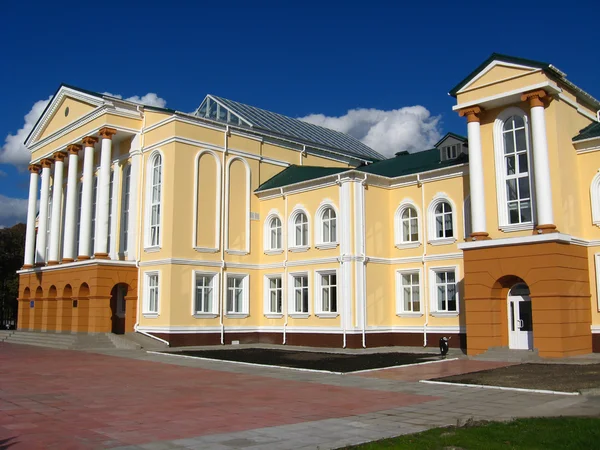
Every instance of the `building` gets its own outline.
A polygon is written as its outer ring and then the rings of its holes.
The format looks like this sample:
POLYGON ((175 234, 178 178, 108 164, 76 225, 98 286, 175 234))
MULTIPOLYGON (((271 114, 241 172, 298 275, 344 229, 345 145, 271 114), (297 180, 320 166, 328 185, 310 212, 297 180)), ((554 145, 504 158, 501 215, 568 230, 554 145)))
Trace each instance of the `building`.
POLYGON ((492 347, 538 350, 541 356, 556 357, 600 351, 600 326, 597 261, 600 250, 600 102, 566 79, 566 75, 551 64, 493 54, 450 92, 456 99, 455 111, 467 119, 469 139, 449 132, 433 149, 388 159, 349 136, 209 94, 194 114, 146 106, 62 85, 25 143, 32 152, 27 236, 24 266, 20 273, 19 329, 70 332, 144 332, 177 345, 254 342, 343 347, 398 345, 436 345, 441 336, 452 336, 451 344, 476 355, 492 347), (41 212, 36 221, 38 191, 41 212))

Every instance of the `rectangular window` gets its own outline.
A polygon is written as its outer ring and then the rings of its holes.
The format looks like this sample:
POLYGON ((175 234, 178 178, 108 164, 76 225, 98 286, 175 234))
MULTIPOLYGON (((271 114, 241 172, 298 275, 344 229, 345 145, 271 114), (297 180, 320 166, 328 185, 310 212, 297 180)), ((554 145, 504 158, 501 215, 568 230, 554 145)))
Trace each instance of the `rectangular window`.
POLYGON ((455 271, 453 270, 444 270, 442 271, 435 271, 435 285, 437 304, 437 311, 442 312, 457 312, 457 291, 455 271))
POLYGON ((227 314, 247 314, 248 309, 247 304, 247 275, 227 275, 227 299, 226 306, 227 314))
POLYGON ((337 311, 337 277, 336 273, 319 273, 320 281, 320 292, 321 312, 336 313, 337 311))
POLYGON ((107 245, 107 251, 112 255, 111 247, 112 249, 112 243, 113 239, 112 232, 113 214, 112 213, 113 199, 114 177, 114 171, 111 171, 109 181, 109 199, 108 214, 107 245))
POLYGON ((198 273, 198 271, 195 275, 194 309, 194 314, 206 314, 214 312, 215 284, 216 274, 198 273))
POLYGON ((159 306, 159 276, 157 272, 153 272, 151 273, 146 273, 146 284, 145 313, 152 314, 158 314, 159 306))
POLYGON ((304 274, 300 275, 292 275, 292 301, 293 311, 296 313, 301 313, 308 314, 309 310, 308 279, 308 274, 304 274))
POLYGON ((399 284, 399 311, 406 313, 414 313, 421 312, 420 278, 420 274, 417 270, 413 272, 399 272, 397 281, 399 284))
POLYGON ((267 313, 274 314, 282 314, 282 301, 283 297, 282 280, 281 276, 272 276, 267 278, 267 313))
POLYGON ((128 232, 129 222, 130 200, 131 167, 129 164, 124 170, 124 174, 122 196, 122 203, 121 208, 122 208, 121 231, 121 251, 123 252, 127 251, 128 247, 128 232))

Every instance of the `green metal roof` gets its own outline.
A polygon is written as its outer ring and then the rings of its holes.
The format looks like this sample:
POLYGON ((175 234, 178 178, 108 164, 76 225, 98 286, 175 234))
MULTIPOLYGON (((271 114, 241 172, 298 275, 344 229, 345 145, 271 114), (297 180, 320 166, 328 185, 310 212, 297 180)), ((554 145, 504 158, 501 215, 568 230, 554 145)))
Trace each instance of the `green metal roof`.
POLYGON ((579 134, 575 136, 572 140, 575 141, 579 141, 588 139, 593 138, 600 137, 600 122, 594 122, 586 127, 579 131, 579 134))
POLYGON ((319 178, 343 172, 349 170, 348 168, 334 168, 311 166, 307 166, 291 165, 259 186, 256 192, 277 188, 301 182, 319 178))

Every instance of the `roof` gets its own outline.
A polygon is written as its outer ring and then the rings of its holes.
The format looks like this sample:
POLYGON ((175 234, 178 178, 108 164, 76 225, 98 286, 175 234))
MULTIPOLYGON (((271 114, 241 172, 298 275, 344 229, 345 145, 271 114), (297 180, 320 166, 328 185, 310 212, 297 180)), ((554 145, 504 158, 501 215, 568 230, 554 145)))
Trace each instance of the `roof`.
POLYGON ((313 166, 307 166, 291 165, 259 186, 256 192, 277 188, 297 183, 343 172, 349 170, 348 168, 333 168, 313 166))
POLYGON ((449 137, 453 137, 465 143, 467 143, 468 139, 467 137, 451 132, 447 132, 438 142, 434 144, 435 149, 440 147, 438 146, 445 140, 449 137))
POLYGON ((580 133, 571 140, 576 141, 580 141, 592 138, 600 137, 600 122, 594 122, 578 132, 580 133))
POLYGON ((249 128, 255 130, 262 130, 282 137, 286 137, 308 145, 312 144, 339 151, 350 156, 357 156, 371 160, 382 160, 383 156, 357 139, 343 133, 269 111, 213 95, 208 95, 194 115, 249 128), (219 104, 219 108, 224 107, 227 111, 218 116, 214 111, 210 112, 206 105, 210 100, 219 104))

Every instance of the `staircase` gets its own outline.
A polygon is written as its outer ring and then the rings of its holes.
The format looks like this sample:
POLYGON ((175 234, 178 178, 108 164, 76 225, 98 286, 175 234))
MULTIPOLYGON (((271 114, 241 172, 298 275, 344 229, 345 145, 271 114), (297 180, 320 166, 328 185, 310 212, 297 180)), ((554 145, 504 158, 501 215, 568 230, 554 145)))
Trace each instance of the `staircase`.
POLYGON ((114 349, 125 350, 137 350, 141 349, 154 350, 163 350, 167 348, 167 345, 161 342, 137 333, 129 333, 122 335, 118 335, 110 333, 96 333, 92 334, 76 333, 75 334, 31 331, 0 331, 0 342, 12 344, 19 344, 61 349, 78 350, 82 351, 91 350, 110 350, 114 349))
POLYGON ((529 362, 533 362, 541 360, 537 350, 514 350, 507 347, 491 347, 484 353, 473 357, 473 359, 485 361, 523 362, 521 363, 529 362))

